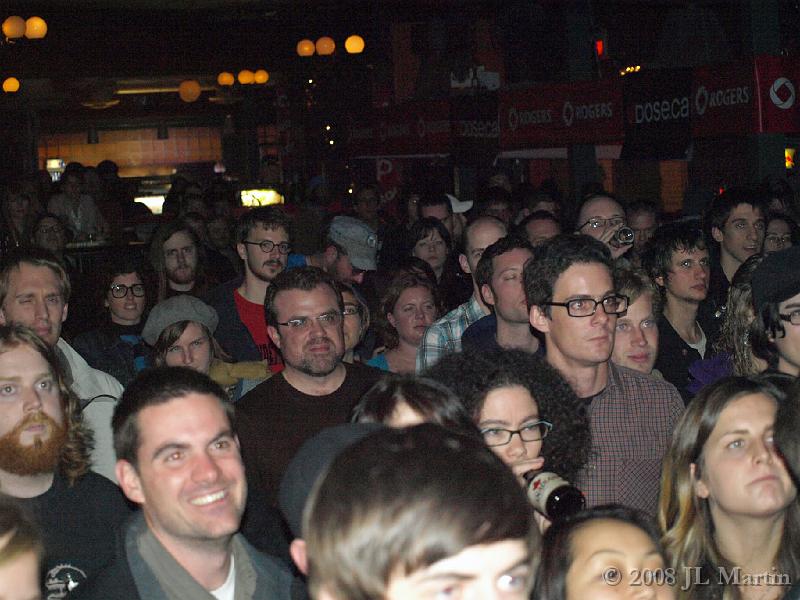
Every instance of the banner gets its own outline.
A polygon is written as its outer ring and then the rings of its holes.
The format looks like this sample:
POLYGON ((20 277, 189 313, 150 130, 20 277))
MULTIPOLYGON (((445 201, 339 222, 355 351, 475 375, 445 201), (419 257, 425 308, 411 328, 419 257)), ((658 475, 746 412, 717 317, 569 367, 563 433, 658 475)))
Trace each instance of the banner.
POLYGON ((618 82, 614 80, 595 81, 540 85, 529 89, 502 92, 500 98, 500 149, 505 150, 525 148, 555 146, 584 143, 590 144, 615 142, 623 139, 622 112, 622 95, 618 82))
POLYGON ((498 114, 498 99, 496 94, 489 95, 456 97, 452 99, 450 112, 452 139, 452 153, 457 163, 462 164, 485 164, 494 160, 499 148, 500 130, 498 114))
POLYGON ((756 108, 758 98, 754 77, 753 62, 748 63, 735 63, 730 65, 696 68, 693 73, 691 101, 691 132, 693 137, 717 137, 735 135, 755 131, 757 127, 756 108))

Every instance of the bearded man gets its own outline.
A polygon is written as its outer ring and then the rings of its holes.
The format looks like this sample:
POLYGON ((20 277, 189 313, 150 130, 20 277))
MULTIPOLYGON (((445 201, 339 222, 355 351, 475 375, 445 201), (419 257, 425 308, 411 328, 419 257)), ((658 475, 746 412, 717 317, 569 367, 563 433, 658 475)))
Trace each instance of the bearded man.
POLYGON ((82 422, 77 399, 65 385, 54 351, 31 330, 19 325, 0 326, 0 467, 0 493, 13 498, 28 509, 37 521, 44 540, 44 599, 63 598, 88 577, 109 563, 114 555, 114 533, 130 512, 119 489, 106 478, 89 470, 92 433, 82 422))

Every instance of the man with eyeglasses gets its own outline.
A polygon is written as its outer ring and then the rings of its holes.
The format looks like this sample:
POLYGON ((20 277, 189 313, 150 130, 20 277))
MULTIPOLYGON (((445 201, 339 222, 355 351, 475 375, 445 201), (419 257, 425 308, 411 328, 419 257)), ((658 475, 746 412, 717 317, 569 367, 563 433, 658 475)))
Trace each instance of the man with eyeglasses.
POLYGON ((618 231, 627 224, 627 220, 625 210, 617 200, 608 194, 595 194, 586 198, 579 209, 575 231, 592 237, 604 243, 608 248, 613 259, 617 259, 631 249, 632 245, 619 242, 616 236, 618 231))
POLYGON ((215 333, 215 338, 225 352, 237 362, 252 361, 265 361, 273 372, 278 372, 284 367, 280 352, 268 335, 264 314, 264 300, 267 289, 275 277, 286 268, 288 256, 291 249, 290 238, 291 220, 279 207, 256 207, 244 213, 236 223, 237 252, 243 263, 244 274, 217 287, 204 300, 216 310, 219 317, 219 324, 215 333))
POLYGON ((114 467, 115 462, 110 421, 110 413, 123 390, 122 385, 113 376, 89 366, 86 360, 61 337, 61 330, 68 313, 71 284, 63 267, 50 253, 36 249, 29 249, 5 256, 0 271, 0 325, 20 324, 28 327, 50 347, 54 350, 64 373, 66 384, 80 400, 84 418, 95 432, 95 446, 92 452, 93 470, 115 481, 114 467))
POLYGON ((299 267, 279 274, 268 287, 264 304, 269 335, 283 355, 285 366, 284 370, 253 389, 236 404, 240 440, 250 488, 272 506, 276 506, 278 486, 289 461, 305 440, 327 427, 348 422, 353 408, 363 395, 381 376, 381 371, 359 364, 345 364, 342 360, 344 353, 343 314, 344 306, 341 294, 336 291, 332 277, 316 267, 299 267))
POLYGON ((657 503, 662 459, 668 447, 673 429, 683 410, 683 401, 674 386, 639 372, 616 365, 610 361, 617 317, 627 310, 628 298, 616 293, 612 276, 612 259, 605 245, 587 236, 574 234, 557 236, 536 249, 535 259, 527 262, 524 272, 524 282, 531 325, 544 335, 547 361, 563 375, 578 396, 585 401, 591 424, 592 450, 589 462, 575 482, 586 495, 588 506, 612 503, 626 504, 655 515, 657 503))

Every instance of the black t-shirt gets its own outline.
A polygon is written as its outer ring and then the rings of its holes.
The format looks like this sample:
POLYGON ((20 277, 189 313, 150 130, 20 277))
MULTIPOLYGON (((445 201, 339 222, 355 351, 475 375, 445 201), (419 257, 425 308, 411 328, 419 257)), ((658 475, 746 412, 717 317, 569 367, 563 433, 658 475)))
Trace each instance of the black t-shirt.
POLYGON ((323 396, 311 396, 298 391, 287 382, 282 373, 275 375, 252 390, 236 403, 237 430, 242 449, 249 487, 260 495, 272 506, 277 506, 277 496, 279 484, 289 462, 303 443, 324 428, 349 422, 353 408, 361 398, 382 376, 383 372, 361 364, 345 364, 346 376, 341 386, 334 393, 323 396))
POLYGON ((71 487, 61 475, 57 474, 50 489, 42 495, 32 498, 18 500, 36 519, 44 541, 45 553, 42 568, 44 575, 44 600, 53 600, 63 598, 78 585, 105 566, 114 558, 117 531, 131 511, 119 488, 105 477, 90 471, 82 477, 71 487))

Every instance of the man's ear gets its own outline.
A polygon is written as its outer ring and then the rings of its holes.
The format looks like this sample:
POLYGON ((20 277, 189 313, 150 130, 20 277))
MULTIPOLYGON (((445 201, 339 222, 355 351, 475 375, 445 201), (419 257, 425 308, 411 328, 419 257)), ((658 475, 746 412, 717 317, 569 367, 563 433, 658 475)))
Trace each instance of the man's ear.
POLYGON ((125 460, 119 459, 116 464, 115 473, 120 487, 127 498, 133 502, 139 504, 144 504, 145 500, 144 494, 141 485, 141 481, 135 468, 132 464, 125 460))
POLYGON ((712 237, 716 242, 721 243, 723 240, 724 236, 722 231, 717 227, 712 227, 711 231, 712 237))
POLYGON ((467 274, 472 274, 465 254, 461 253, 458 258, 459 264, 462 271, 467 274))
POLYGON ((68 315, 68 311, 69 305, 67 304, 69 303, 65 304, 63 309, 62 312, 61 323, 64 323, 66 320, 68 315))
POLYGON ((545 333, 549 332, 550 326, 550 320, 547 316, 542 308, 538 306, 532 306, 529 310, 529 322, 532 327, 538 331, 545 333))
POLYGON ((237 243, 236 246, 237 253, 242 260, 246 260, 247 253, 245 244, 241 243, 237 243))
POLYGON ((690 463, 690 475, 693 482, 693 486, 695 495, 701 498, 706 499, 710 496, 710 492, 706 484, 702 480, 697 478, 697 467, 695 463, 690 463))
POLYGON ((290 544, 289 551, 293 561, 302 574, 308 575, 308 567, 306 541, 300 538, 295 538, 290 544))
POLYGON ((324 258, 324 264, 327 266, 331 265, 335 263, 339 256, 339 252, 335 246, 331 244, 326 247, 323 254, 324 258))
POLYGON ((4 310, 0 307, 0 325, 6 325, 8 324, 4 310))
POLYGON ((281 337, 279 332, 277 328, 270 325, 268 325, 267 329, 269 337, 278 349, 282 348, 281 347, 281 337))
POLYGON ((482 284, 480 291, 481 296, 485 304, 489 305, 494 306, 495 302, 494 296, 490 286, 487 284, 482 284))

